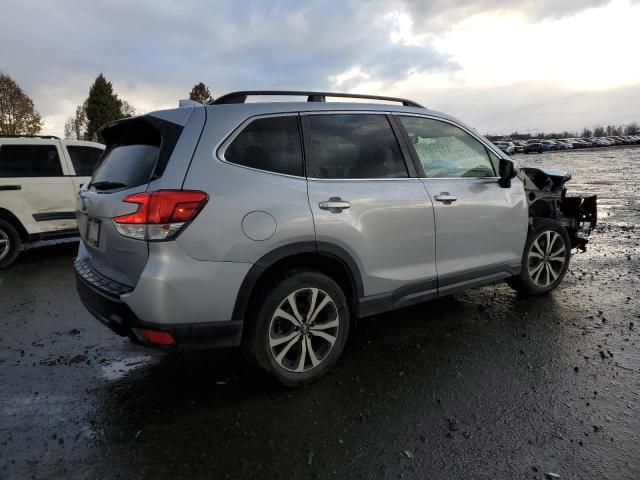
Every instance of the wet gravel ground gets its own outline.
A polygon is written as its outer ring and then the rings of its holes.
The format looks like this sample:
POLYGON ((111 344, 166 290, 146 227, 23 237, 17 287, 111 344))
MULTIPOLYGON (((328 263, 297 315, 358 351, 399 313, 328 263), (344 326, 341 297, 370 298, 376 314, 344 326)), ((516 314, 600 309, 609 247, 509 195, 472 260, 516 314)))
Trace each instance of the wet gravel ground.
POLYGON ((533 478, 640 479, 640 147, 516 157, 520 163, 552 166, 574 172, 571 191, 599 194, 600 221, 587 253, 574 255, 570 271, 559 289, 545 298, 521 298, 505 285, 489 286, 360 322, 337 368, 319 383, 295 391, 275 386, 241 362, 236 351, 164 356, 129 344, 93 320, 76 299, 72 269, 75 243, 29 250, 13 268, 0 272, 0 479, 51 478, 243 478, 533 478))

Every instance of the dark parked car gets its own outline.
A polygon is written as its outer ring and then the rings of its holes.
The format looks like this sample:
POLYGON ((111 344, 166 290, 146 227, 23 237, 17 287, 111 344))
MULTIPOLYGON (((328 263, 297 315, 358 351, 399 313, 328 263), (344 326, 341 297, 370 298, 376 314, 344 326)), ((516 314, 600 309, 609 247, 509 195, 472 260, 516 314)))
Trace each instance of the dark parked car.
POLYGON ((541 153, 545 150, 541 141, 537 139, 532 139, 527 141, 524 148, 524 153, 541 153))

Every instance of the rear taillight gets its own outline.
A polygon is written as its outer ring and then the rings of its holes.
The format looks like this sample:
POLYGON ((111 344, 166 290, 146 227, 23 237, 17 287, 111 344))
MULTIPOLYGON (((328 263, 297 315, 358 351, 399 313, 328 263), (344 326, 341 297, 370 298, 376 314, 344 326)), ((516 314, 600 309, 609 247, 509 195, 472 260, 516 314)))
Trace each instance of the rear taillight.
POLYGON ((186 224, 193 220, 208 201, 208 195, 200 191, 174 190, 161 190, 141 193, 127 196, 122 202, 138 204, 138 209, 134 213, 116 217, 113 220, 118 233, 124 236, 140 240, 155 241, 163 241, 172 239, 181 231, 186 224))

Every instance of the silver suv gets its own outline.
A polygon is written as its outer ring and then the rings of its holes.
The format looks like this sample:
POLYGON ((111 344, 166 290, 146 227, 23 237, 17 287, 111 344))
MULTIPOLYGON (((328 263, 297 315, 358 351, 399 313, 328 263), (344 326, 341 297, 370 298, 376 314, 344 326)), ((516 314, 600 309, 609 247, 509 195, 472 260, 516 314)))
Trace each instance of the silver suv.
POLYGON ((404 99, 316 92, 232 92, 205 106, 166 110, 110 123, 101 130, 108 147, 90 183, 83 186, 77 200, 77 217, 82 239, 75 265, 79 295, 89 312, 116 332, 140 344, 178 350, 242 345, 256 363, 286 385, 299 385, 318 379, 334 365, 342 353, 354 320, 504 279, 524 294, 546 294, 558 286, 567 271, 572 247, 585 248, 585 235, 596 223, 596 198, 566 197, 567 173, 537 169, 518 169, 496 146, 457 120, 404 99), (247 96, 304 95, 307 101, 246 103, 247 96), (360 102, 325 102, 326 97, 357 98, 360 102))

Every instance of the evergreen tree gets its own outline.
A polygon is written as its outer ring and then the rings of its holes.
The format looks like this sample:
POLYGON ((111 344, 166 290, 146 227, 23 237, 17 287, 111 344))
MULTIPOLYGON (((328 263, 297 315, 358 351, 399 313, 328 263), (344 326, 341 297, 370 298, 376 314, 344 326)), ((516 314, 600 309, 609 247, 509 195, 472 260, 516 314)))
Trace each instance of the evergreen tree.
POLYGON ((112 84, 101 73, 96 79, 90 89, 86 104, 87 132, 86 134, 88 139, 96 139, 102 142, 103 140, 98 131, 105 124, 123 117, 123 103, 114 92, 112 84))

